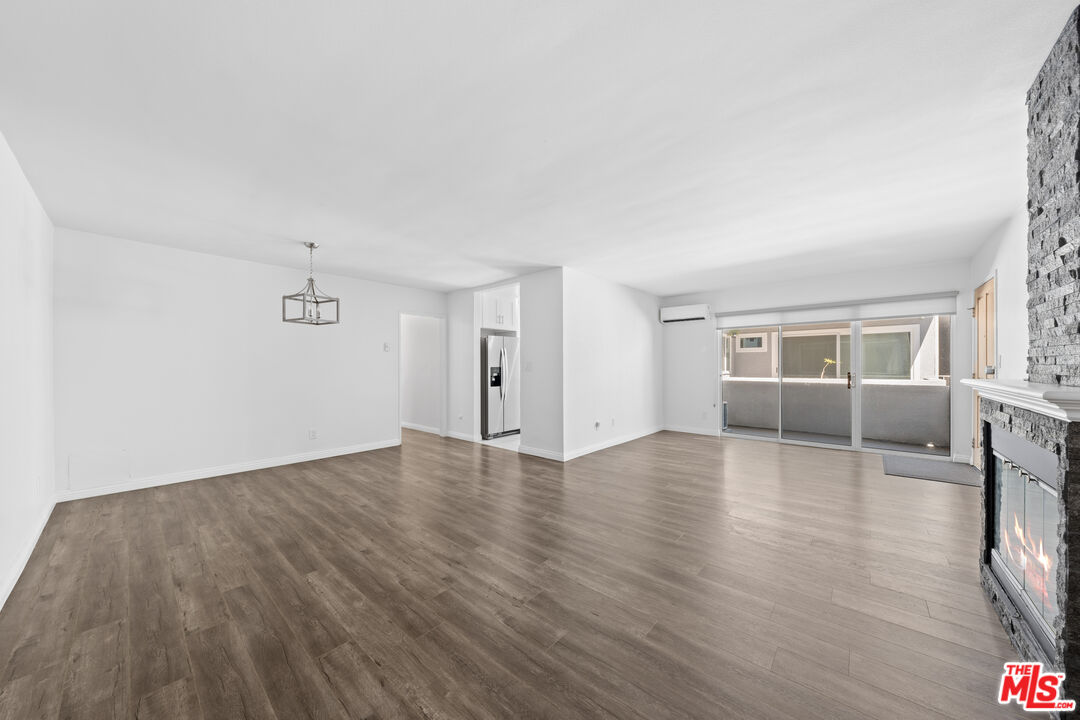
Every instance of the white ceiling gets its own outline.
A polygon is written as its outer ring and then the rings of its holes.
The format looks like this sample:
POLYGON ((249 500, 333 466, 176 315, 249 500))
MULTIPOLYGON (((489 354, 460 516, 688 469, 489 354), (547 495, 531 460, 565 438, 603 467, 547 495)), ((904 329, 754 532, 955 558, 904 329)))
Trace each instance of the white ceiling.
POLYGON ((230 256, 304 267, 303 239, 321 241, 317 269, 438 289, 473 286, 545 266, 568 265, 665 296, 800 274, 969 256, 993 228, 1025 205, 1026 90, 1077 0, 825 0, 668 2, 491 0, 226 2, 5 0, 0 9, 0 126, 56 225, 230 256))

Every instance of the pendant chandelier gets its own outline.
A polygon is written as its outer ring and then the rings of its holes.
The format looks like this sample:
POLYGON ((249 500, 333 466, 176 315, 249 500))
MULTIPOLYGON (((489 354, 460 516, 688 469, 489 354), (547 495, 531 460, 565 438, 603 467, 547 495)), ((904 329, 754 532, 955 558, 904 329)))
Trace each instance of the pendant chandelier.
POLYGON ((287 322, 314 325, 338 324, 339 320, 339 298, 329 296, 322 293, 317 287, 313 278, 313 251, 320 246, 313 242, 304 242, 309 251, 309 274, 306 284, 299 292, 282 296, 282 321, 287 322))

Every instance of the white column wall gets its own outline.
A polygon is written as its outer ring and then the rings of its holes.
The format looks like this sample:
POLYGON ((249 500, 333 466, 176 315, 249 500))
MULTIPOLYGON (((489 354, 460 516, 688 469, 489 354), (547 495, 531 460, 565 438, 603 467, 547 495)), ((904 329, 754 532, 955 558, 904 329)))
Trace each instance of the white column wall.
POLYGON ((2 607, 19 576, 53 507, 53 282, 52 261, 54 228, 4 138, 0 135, 0 286, 4 291, 4 328, 0 335, 0 457, 0 603, 2 607))

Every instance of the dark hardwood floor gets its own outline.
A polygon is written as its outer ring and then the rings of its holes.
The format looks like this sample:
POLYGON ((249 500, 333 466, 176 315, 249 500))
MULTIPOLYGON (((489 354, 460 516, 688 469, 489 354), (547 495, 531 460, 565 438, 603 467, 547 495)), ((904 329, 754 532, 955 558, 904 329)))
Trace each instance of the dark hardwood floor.
POLYGON ((1015 657, 977 582, 979 492, 976 488, 883 476, 879 456, 664 432, 564 464, 406 430, 403 447, 59 504, 0 618, 0 718, 554 718, 787 718, 854 719, 1023 717, 993 701, 1002 664, 1015 657))

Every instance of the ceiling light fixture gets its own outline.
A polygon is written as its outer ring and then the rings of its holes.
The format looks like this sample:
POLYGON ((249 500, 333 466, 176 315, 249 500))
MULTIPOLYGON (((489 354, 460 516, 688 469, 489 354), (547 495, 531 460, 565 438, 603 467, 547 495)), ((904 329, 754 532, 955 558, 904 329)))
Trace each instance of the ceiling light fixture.
POLYGON ((287 322, 314 325, 338 324, 339 320, 339 298, 324 295, 317 287, 313 278, 313 251, 320 246, 312 241, 303 243, 309 250, 309 276, 305 285, 299 292, 282 296, 282 321, 287 322))

